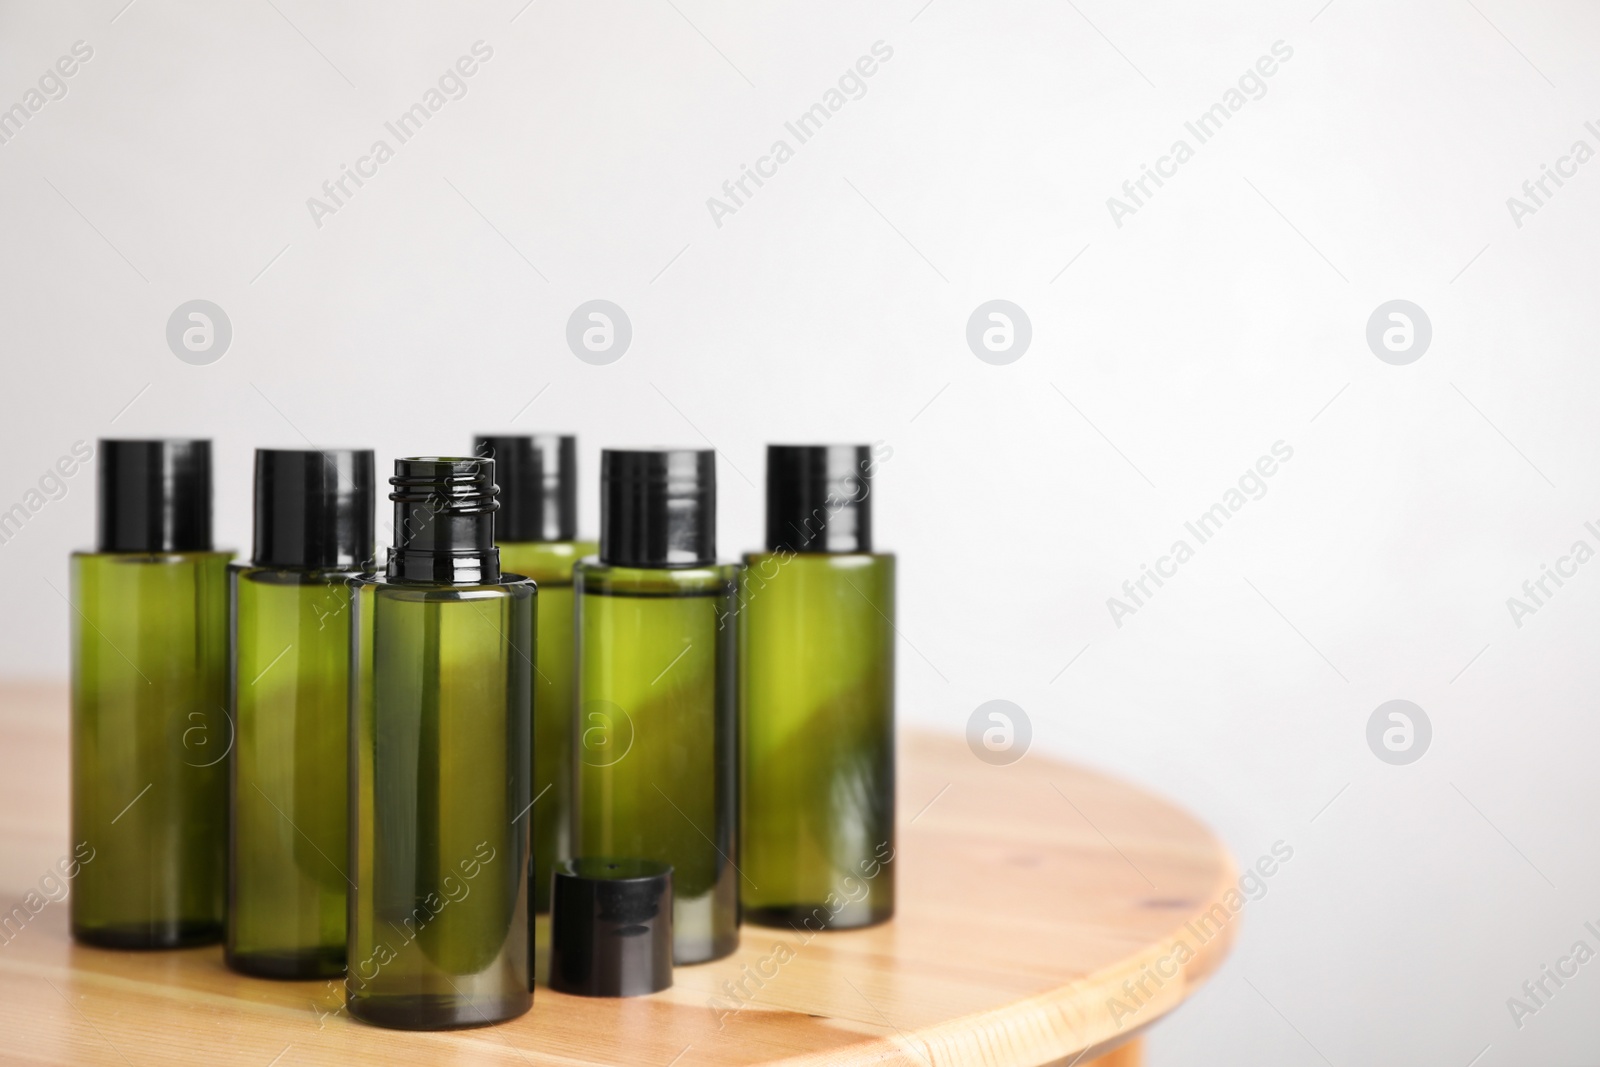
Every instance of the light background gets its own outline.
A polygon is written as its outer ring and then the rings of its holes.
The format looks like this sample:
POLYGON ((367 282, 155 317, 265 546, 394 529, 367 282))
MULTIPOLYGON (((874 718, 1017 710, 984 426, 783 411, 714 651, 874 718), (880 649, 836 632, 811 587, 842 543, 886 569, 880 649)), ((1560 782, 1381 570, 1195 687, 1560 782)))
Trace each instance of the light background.
MULTIPOLYGON (((1591 964, 1518 1029, 1505 1002, 1597 921, 1595 623, 1600 563, 1586 565, 1518 628, 1505 603, 1598 520, 1594 336, 1600 162, 1589 162, 1518 228, 1505 202, 1600 120, 1600 7, 1488 0, 1075 3, 718 4, 703 0, 405 5, 114 0, 93 4, 0 3, 0 108, 11 106, 79 39, 94 55, 0 152, 0 322, 4 322, 0 510, 17 503, 79 438, 194 434, 216 438, 218 543, 248 550, 251 448, 366 444, 391 457, 463 450, 476 430, 579 432, 590 532, 600 446, 710 442, 722 453, 720 543, 726 555, 757 545, 765 442, 880 439, 894 448, 876 486, 879 541, 901 555, 901 721, 959 732, 980 702, 1008 698, 1031 717, 1035 750, 1110 768, 1179 800, 1214 826, 1244 865, 1285 840, 1295 856, 1246 909, 1236 955, 1205 990, 1152 1034, 1154 1064, 1557 1064, 1599 1057, 1600 964, 1591 964), (1294 457, 1140 612, 1115 626, 1105 603, 1281 439, 1294 457), (480 39, 494 56, 337 214, 314 226, 306 203, 480 39), (705 203, 881 39, 894 56, 738 213, 715 225, 705 203), (1280 40, 1294 52, 1253 99, 1121 228, 1105 205, 1280 40), (591 298, 615 300, 633 321, 633 346, 609 367, 581 363, 563 341, 568 315, 591 298), (1006 367, 981 363, 964 342, 968 315, 993 297, 1015 301, 1032 319, 1032 347, 1006 367), (224 307, 235 335, 219 363, 191 367, 167 350, 167 316, 194 297, 224 307), (1394 697, 1422 705, 1435 733, 1421 762, 1390 767, 1367 748, 1367 717, 1394 697), (1415 364, 1381 363, 1364 340, 1368 315, 1395 297, 1425 308, 1435 337, 1415 364)), ((0 547, 0 671, 12 676, 65 676, 67 551, 92 541, 92 464, 0 547)))

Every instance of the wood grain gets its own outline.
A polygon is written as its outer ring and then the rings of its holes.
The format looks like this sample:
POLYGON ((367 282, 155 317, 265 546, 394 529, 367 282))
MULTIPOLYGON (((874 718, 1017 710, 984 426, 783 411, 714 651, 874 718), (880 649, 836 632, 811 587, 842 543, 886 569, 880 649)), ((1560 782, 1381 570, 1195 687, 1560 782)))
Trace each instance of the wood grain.
MULTIPOLYGON (((1240 921, 1214 909, 1237 877, 1227 853, 1198 822, 1164 801, 1115 779, 1031 755, 1006 768, 976 760, 961 739, 911 733, 901 737, 897 918, 875 929, 812 936, 746 925, 735 957, 677 971, 671 991, 624 1001, 567 997, 539 987, 532 1013, 510 1024, 451 1034, 385 1032, 345 1018, 338 986, 253 980, 225 970, 218 947, 159 953, 120 953, 77 946, 67 937, 67 904, 49 902, 0 948, 0 1061, 37 1064, 205 1065, 484 1064, 728 1067, 753 1063, 1029 1067, 1111 1051, 1183 1001, 1224 959, 1240 921)), ((61 685, 0 685, 0 911, 17 906, 68 849, 66 693, 61 685)), ((1124 1047, 1118 1063, 1139 1063, 1137 1047, 1124 1047)))

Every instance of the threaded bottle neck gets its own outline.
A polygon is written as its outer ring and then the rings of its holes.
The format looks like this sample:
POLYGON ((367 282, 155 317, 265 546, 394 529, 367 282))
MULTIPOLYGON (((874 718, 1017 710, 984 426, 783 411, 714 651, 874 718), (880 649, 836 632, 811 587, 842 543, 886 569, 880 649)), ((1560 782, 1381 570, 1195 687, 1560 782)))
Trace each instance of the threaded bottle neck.
POLYGON ((498 508, 493 459, 465 457, 420 457, 396 459, 390 499, 393 503, 393 546, 389 551, 387 576, 390 580, 469 585, 494 584, 500 581, 499 553, 494 543, 494 515, 498 508))

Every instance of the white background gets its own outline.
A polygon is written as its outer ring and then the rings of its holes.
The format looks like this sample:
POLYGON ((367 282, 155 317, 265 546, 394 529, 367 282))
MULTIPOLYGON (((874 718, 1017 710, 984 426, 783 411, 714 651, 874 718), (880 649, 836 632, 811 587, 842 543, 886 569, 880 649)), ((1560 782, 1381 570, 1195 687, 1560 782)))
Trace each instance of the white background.
MULTIPOLYGON (((1588 564, 1518 628, 1505 603, 1598 520, 1594 337, 1600 162, 1588 163, 1518 228, 1505 202, 1600 120, 1600 7, 1491 0, 1073 3, 720 4, 704 0, 387 5, 111 0, 92 4, 0 4, 0 107, 10 107, 79 39, 94 55, 0 152, 1 509, 17 504, 76 439, 201 434, 217 441, 218 543, 248 550, 249 462, 254 446, 372 445, 380 456, 460 452, 478 430, 579 432, 590 529, 600 446, 710 442, 722 453, 720 544, 728 556, 759 543, 763 447, 768 441, 882 440, 894 447, 876 488, 879 543, 901 554, 901 720, 957 733, 980 702, 1009 698, 1028 712, 1039 751, 1111 768, 1182 802, 1214 827, 1245 865, 1283 839, 1295 855, 1246 910, 1238 950, 1222 973, 1151 1037, 1154 1064, 1562 1064, 1599 1057, 1600 962, 1591 964, 1518 1029, 1505 1002, 1597 921, 1595 655, 1600 563, 1588 564), (1115 625, 1105 603, 1281 439, 1294 458, 1136 614, 1115 625), (305 203, 370 145, 479 39, 495 51, 467 86, 319 229, 305 203), (715 225, 705 203, 881 39, 894 57, 734 215, 715 225), (591 298, 615 300, 632 318, 633 346, 612 366, 588 366, 565 347, 566 318, 591 298), (165 344, 167 316, 194 297, 216 301, 232 319, 232 347, 209 367, 180 363, 165 344), (1394 697, 1418 702, 1433 721, 1432 748, 1409 767, 1381 763, 1364 738, 1371 711, 1394 697), (968 315, 993 297, 1015 301, 1032 319, 1032 347, 1006 367, 981 363, 964 342, 968 315), (1426 309, 1434 342, 1409 366, 1381 363, 1364 339, 1372 310, 1399 297, 1426 309), (1200 146, 1183 129, 1280 40, 1294 53, 1212 141, 1200 146), (1182 136, 1196 156, 1119 228, 1105 202, 1182 136)), ((64 677, 66 552, 93 540, 93 465, 0 548, 0 672, 64 677)))

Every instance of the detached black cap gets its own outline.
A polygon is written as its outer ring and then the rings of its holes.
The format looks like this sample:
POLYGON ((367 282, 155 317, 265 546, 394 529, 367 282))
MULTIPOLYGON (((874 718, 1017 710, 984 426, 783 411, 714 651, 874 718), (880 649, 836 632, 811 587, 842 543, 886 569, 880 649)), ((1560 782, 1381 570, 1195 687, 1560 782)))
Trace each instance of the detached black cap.
POLYGON ((369 562, 373 557, 374 527, 374 453, 370 450, 255 450, 253 562, 261 566, 316 568, 346 567, 369 562))
POLYGON ((872 552, 870 477, 873 464, 869 445, 769 445, 767 450, 766 533, 768 550, 819 553, 868 553, 872 552))
POLYGON ((603 997, 626 997, 658 992, 672 986, 672 867, 658 862, 625 858, 580 858, 557 864, 553 872, 549 987, 567 994, 603 997))
POLYGON ((569 435, 542 434, 534 435, 481 435, 475 438, 474 454, 495 461, 496 480, 500 491, 495 533, 500 542, 542 542, 575 540, 577 536, 577 478, 576 437, 569 435))
POLYGON ((703 566, 715 562, 715 521, 716 501, 715 452, 710 450, 606 450, 602 451, 600 560, 614 566, 649 568, 703 566))
POLYGON ((212 547, 212 497, 211 442, 207 440, 100 440, 98 444, 98 552, 167 552, 210 551, 212 547))

